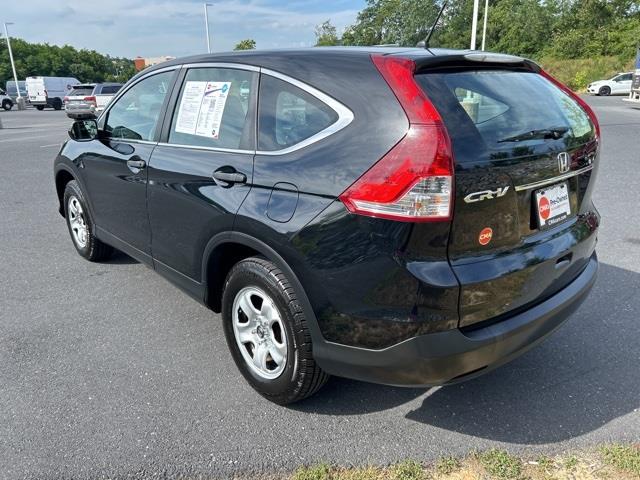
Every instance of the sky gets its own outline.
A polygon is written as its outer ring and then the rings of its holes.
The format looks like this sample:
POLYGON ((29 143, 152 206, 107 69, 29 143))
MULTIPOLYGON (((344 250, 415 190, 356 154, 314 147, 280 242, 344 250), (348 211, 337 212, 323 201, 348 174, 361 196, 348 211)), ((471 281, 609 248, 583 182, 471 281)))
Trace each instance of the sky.
MULTIPOLYGON (((33 42, 61 45, 68 44, 78 48, 93 49, 105 54, 133 58, 137 56, 148 57, 165 55, 180 56, 206 52, 206 43, 203 2, 187 0, 166 0, 162 1, 142 0, 30 0, 25 4, 18 0, 0 0, 0 22, 14 22, 9 27, 9 35, 33 42)), ((329 18, 340 31, 355 21, 358 11, 365 6, 365 0, 296 0, 288 2, 283 0, 209 0, 209 17, 212 51, 229 51, 239 40, 253 38, 260 49, 312 46, 315 40, 314 27, 329 18)))

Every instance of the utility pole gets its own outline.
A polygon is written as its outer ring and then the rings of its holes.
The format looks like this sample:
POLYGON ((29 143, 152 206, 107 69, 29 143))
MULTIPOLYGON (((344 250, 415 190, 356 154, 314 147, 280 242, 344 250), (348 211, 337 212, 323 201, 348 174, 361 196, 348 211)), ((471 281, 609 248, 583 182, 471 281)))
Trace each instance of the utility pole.
POLYGON ((471 41, 470 50, 476 50, 477 23, 478 19, 479 5, 479 0, 474 0, 473 16, 472 23, 471 41))
POLYGON ((204 3, 205 28, 206 33, 207 47, 207 52, 211 54, 210 37, 209 31, 208 10, 208 6, 212 6, 214 5, 208 3, 204 3))
POLYGON ((25 102, 21 95, 13 56, 8 31, 8 25, 13 25, 13 22, 5 22, 4 25, 5 38, 6 38, 9 55, 14 79, 17 93, 17 104, 19 110, 25 110, 25 102))
POLYGON ((484 18, 483 25, 483 31, 482 42, 481 51, 485 51, 486 32, 487 28, 488 10, 489 4, 489 0, 485 0, 484 18))

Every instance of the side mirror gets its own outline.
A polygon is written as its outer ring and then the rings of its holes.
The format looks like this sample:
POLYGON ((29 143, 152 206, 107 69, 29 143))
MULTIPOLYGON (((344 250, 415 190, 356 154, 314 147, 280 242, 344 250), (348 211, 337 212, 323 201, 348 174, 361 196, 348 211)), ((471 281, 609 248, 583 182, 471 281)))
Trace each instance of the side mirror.
POLYGON ((84 120, 78 120, 74 121, 68 132, 70 138, 76 141, 83 142, 94 140, 98 137, 98 128, 97 121, 92 119, 88 119, 84 120))

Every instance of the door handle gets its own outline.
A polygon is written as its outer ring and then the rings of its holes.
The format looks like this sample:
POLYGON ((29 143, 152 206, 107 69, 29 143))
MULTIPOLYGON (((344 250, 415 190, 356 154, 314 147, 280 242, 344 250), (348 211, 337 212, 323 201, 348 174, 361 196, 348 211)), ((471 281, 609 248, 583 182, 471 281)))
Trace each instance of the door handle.
POLYGON ((143 160, 137 160, 129 159, 131 160, 127 160, 127 166, 131 168, 141 169, 146 167, 146 162, 143 160))
POLYGON ((247 178, 245 174, 239 172, 235 172, 215 171, 212 176, 216 180, 224 182, 231 184, 240 183, 246 183, 247 178))

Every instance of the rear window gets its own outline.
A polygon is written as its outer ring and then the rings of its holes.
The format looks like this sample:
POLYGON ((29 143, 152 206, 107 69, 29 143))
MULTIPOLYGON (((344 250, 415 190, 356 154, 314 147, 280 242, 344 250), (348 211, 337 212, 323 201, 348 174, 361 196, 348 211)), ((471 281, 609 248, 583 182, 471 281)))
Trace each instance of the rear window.
POLYGON ((90 86, 86 87, 81 87, 73 88, 68 95, 69 96, 91 96, 93 92, 94 87, 90 86))
POLYGON ((550 142, 560 142, 557 148, 573 148, 590 140, 595 134, 592 123, 584 110, 571 98, 542 76, 533 72, 513 71, 480 70, 422 74, 417 76, 417 81, 433 102, 440 113, 455 142, 456 138, 475 143, 474 148, 478 148, 478 136, 487 149, 494 152, 493 158, 498 158, 521 154, 526 149, 531 152, 548 149, 550 142), (556 132, 557 138, 551 138, 545 131, 556 132))

